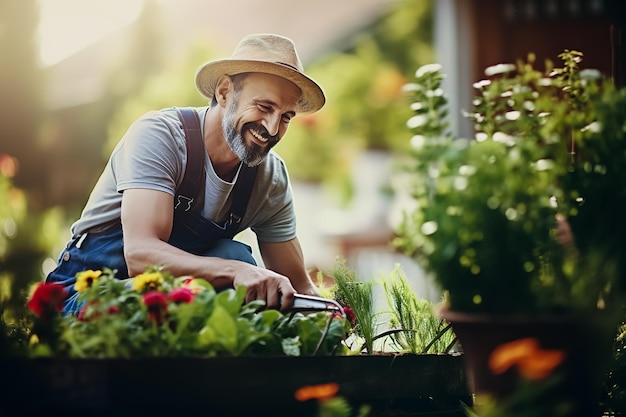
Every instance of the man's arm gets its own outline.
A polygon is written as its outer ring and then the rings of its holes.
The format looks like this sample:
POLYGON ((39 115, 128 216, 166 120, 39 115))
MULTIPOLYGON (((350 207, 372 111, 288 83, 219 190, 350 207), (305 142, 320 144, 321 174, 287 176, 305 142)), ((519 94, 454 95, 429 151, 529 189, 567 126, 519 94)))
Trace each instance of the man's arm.
POLYGON ((292 284, 298 293, 312 295, 319 295, 318 291, 307 273, 304 263, 304 259, 299 239, 295 238, 285 242, 263 242, 259 241, 259 247, 264 263, 267 268, 279 273, 290 278, 292 284))
POLYGON ((295 290, 287 277, 279 273, 243 262, 212 257, 204 257, 188 253, 167 243, 173 224, 173 197, 165 192, 143 189, 128 189, 123 192, 121 217, 124 237, 124 253, 130 276, 143 272, 147 266, 161 265, 174 276, 190 275, 208 280, 216 289, 245 285, 247 289, 246 302, 257 300, 264 300, 270 309, 278 306, 281 293, 283 299, 281 307, 285 309, 291 307, 295 290))

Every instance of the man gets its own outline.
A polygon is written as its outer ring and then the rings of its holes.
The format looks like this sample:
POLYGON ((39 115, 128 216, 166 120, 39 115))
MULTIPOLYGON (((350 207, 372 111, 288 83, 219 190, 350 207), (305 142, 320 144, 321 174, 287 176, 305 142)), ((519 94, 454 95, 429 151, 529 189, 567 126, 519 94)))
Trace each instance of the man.
POLYGON ((63 313, 75 313, 80 307, 73 287, 78 272, 90 269, 117 268, 119 278, 136 276, 150 266, 161 266, 175 276, 190 275, 208 280, 216 289, 243 286, 247 288, 246 302, 264 300, 269 308, 287 309, 292 306, 295 292, 316 296, 317 291, 305 269, 302 251, 295 232, 295 216, 288 176, 283 162, 271 149, 285 135, 290 119, 297 114, 315 112, 325 104, 324 93, 315 81, 305 75, 294 44, 290 39, 272 34, 254 34, 246 37, 237 45, 231 58, 209 62, 197 71, 196 82, 197 89, 212 102, 210 107, 188 109, 185 117, 173 108, 148 113, 133 123, 116 147, 92 192, 79 220, 72 225, 72 238, 60 256, 56 269, 48 275, 47 282, 62 282, 69 294, 63 313), (231 239, 238 233, 250 227, 256 234, 265 268, 257 266, 248 246, 231 239), (200 121, 195 129, 198 140, 194 142, 194 118, 200 121))

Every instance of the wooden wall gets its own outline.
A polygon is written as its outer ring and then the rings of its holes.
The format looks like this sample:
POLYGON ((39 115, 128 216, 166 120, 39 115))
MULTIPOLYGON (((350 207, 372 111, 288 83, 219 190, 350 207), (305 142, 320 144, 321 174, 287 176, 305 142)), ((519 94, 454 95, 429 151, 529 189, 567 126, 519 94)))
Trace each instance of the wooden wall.
POLYGON ((530 51, 537 55, 537 68, 543 68, 543 61, 547 58, 559 64, 558 54, 567 48, 581 51, 584 55, 583 68, 595 68, 608 75, 624 80, 624 65, 623 24, 626 17, 626 0, 466 0, 471 2, 469 19, 473 28, 473 65, 472 72, 474 81, 483 78, 483 69, 493 64, 513 62, 519 58, 525 58, 530 51))

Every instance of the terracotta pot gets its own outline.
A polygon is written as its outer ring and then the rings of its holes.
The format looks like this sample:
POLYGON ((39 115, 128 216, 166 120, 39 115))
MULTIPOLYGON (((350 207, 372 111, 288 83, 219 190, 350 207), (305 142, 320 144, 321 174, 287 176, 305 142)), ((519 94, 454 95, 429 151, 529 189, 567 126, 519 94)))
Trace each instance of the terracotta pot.
POLYGON ((501 374, 495 374, 488 366, 490 356, 494 349, 501 344, 524 338, 536 338, 541 349, 560 350, 565 351, 565 358, 559 368, 564 374, 563 390, 575 405, 577 416, 591 416, 598 415, 603 383, 612 351, 612 343, 616 334, 618 320, 608 314, 586 315, 508 316, 495 316, 480 314, 472 314, 448 310, 441 310, 441 317, 450 322, 464 352, 470 387, 475 394, 488 394, 498 399, 503 399, 511 395, 515 390, 519 380, 519 375, 514 367, 501 374))

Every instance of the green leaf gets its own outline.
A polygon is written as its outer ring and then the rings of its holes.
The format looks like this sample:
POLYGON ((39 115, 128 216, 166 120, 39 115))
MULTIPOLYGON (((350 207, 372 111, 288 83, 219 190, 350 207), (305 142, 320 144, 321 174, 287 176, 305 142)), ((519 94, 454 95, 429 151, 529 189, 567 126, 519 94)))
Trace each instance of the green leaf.
MULTIPOLYGON (((235 354, 238 349, 238 328, 236 320, 224 306, 222 303, 217 303, 211 315, 202 329, 199 334, 199 342, 205 345, 211 346, 215 346, 231 354, 235 354)), ((215 301, 221 301, 219 299, 215 301)))

